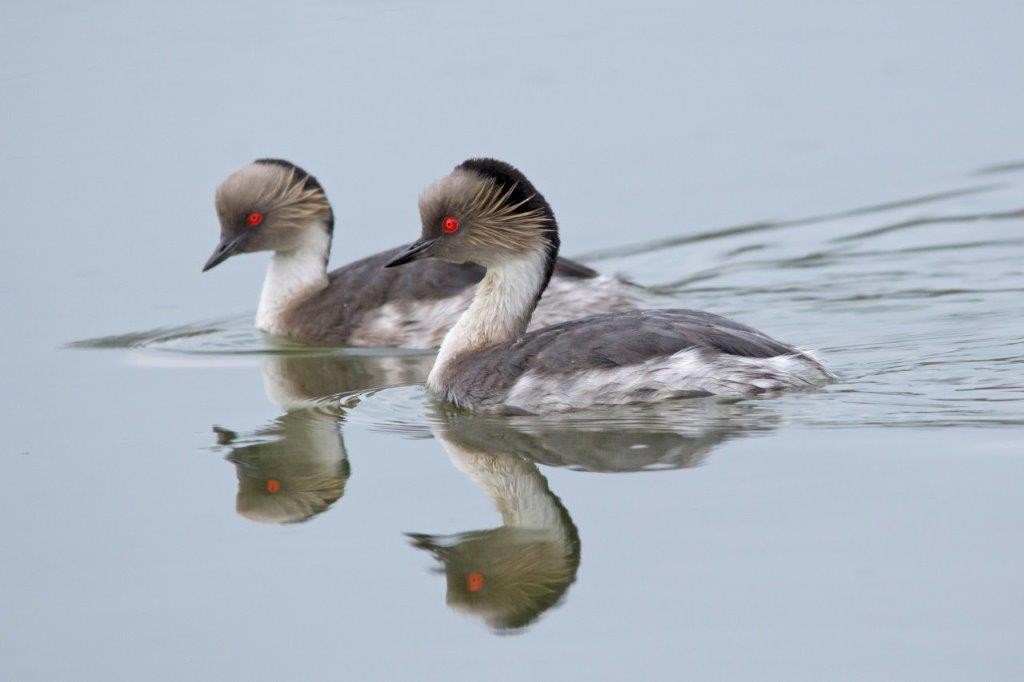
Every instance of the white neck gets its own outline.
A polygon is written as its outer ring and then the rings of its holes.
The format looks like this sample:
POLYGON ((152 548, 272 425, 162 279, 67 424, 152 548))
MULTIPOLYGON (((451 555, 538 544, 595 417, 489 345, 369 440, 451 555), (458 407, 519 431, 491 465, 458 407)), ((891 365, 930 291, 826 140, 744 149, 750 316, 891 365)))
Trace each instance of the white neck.
POLYGON ((428 387, 436 391, 440 388, 445 367, 455 358, 465 353, 519 337, 526 329, 543 285, 547 264, 547 254, 542 250, 516 256, 500 264, 488 267, 486 274, 478 286, 471 304, 445 336, 427 382, 428 387))
POLYGON ((260 329, 271 333, 284 334, 282 315, 298 300, 326 287, 328 282, 326 265, 330 249, 331 237, 326 228, 318 225, 304 228, 298 246, 288 251, 275 252, 265 278, 256 316, 256 326, 260 329))

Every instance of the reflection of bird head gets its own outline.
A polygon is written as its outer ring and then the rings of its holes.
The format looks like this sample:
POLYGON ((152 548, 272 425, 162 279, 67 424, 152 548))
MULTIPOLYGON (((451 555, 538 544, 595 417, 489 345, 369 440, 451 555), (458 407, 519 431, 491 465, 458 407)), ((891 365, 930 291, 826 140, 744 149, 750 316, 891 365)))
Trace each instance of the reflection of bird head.
POLYGON ((578 532, 568 512, 535 465, 519 456, 489 452, 482 446, 467 447, 438 430, 435 434, 445 447, 454 465, 476 483, 491 499, 502 518, 502 527, 447 536, 409 534, 415 547, 431 551, 447 575, 447 602, 452 608, 481 616, 496 631, 512 631, 525 627, 558 603, 574 580, 580 563, 580 545, 578 532))
POLYGON ((480 616, 496 631, 511 631, 526 627, 546 611, 557 604, 575 579, 580 559, 579 542, 573 532, 573 541, 567 544, 547 530, 502 527, 490 530, 470 532, 446 537, 422 535, 411 535, 414 546, 430 551, 442 563, 447 579, 447 604, 460 611, 480 616))
POLYGON ((271 400, 287 411, 268 426, 240 439, 232 432, 215 427, 221 444, 231 447, 227 459, 235 464, 239 481, 236 507, 239 514, 253 521, 268 523, 287 523, 304 521, 326 510, 342 496, 351 471, 340 429, 346 407, 331 398, 389 384, 422 381, 429 370, 430 356, 395 357, 355 356, 321 352, 305 354, 267 355, 262 367, 265 392, 271 400))
POLYGON ((239 514, 253 521, 265 523, 291 523, 304 521, 324 511, 342 496, 350 470, 336 415, 314 409, 288 412, 273 422, 271 426, 256 433, 248 443, 228 442, 232 450, 226 458, 235 464, 238 481, 236 509, 239 514))

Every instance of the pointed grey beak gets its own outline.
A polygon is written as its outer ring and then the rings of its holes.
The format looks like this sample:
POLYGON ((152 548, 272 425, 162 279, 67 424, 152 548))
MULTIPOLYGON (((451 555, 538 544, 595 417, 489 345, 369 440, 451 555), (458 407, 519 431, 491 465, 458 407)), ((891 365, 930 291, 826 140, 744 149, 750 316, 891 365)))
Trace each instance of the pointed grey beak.
POLYGON ((245 233, 234 237, 222 239, 204 265, 201 271, 205 272, 219 264, 236 253, 249 235, 245 233))
POLYGON ((430 252, 437 239, 422 239, 411 244, 403 251, 397 255, 384 265, 385 269, 401 265, 430 256, 430 252))

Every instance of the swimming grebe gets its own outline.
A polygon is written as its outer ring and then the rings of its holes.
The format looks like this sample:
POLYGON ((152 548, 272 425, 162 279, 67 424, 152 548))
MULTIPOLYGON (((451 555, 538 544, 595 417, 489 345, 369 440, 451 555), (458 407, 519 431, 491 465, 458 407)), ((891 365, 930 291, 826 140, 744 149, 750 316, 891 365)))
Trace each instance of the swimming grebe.
MULTIPOLYGON (((475 284, 482 279, 484 270, 477 265, 424 262, 405 272, 383 270, 381 266, 398 254, 397 249, 370 256, 328 273, 327 268, 335 216, 323 188, 315 177, 288 161, 262 158, 231 173, 217 189, 215 203, 221 227, 221 240, 202 270, 207 271, 235 254, 262 251, 275 251, 265 279, 256 317, 256 326, 266 332, 305 342, 338 345, 436 347, 470 302, 475 284)), ((603 276, 580 264, 560 258, 548 293, 536 312, 535 323, 540 326, 599 312, 636 309, 635 286, 618 278, 603 276)))
POLYGON ((643 310, 590 316, 526 332, 532 313, 552 274, 559 246, 557 224, 550 205, 523 174, 509 164, 491 159, 468 159, 450 174, 426 189, 420 198, 422 238, 386 264, 390 267, 429 257, 456 263, 475 262, 488 270, 471 304, 444 339, 426 384, 438 397, 470 410, 515 413, 528 413, 711 395, 740 396, 825 383, 833 376, 807 352, 775 340, 754 329, 710 313, 688 310, 643 310))

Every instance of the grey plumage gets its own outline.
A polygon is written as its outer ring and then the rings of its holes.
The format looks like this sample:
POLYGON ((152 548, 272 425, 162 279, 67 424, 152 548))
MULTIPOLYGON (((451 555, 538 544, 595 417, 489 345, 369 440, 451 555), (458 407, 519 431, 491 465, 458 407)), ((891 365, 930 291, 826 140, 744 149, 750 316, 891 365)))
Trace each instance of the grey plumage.
MULTIPOLYGON (((483 277, 485 268, 475 264, 422 261, 398 270, 381 268, 401 250, 384 251, 329 272, 326 268, 332 241, 334 214, 324 190, 316 178, 288 161, 264 158, 232 172, 217 189, 215 203, 221 227, 221 240, 204 267, 205 271, 240 253, 271 251, 275 253, 257 313, 258 328, 305 343, 333 345, 435 347, 471 300, 473 288, 483 277)), ((564 320, 599 311, 635 309, 636 286, 617 278, 602 277, 591 268, 560 258, 555 268, 556 288, 541 308, 538 316, 547 322, 564 320)), ((516 220, 494 202, 501 198, 481 192, 473 205, 486 216, 516 220)))
MULTIPOLYGON (((455 264, 433 259, 414 262, 403 268, 384 269, 383 265, 403 250, 399 247, 364 258, 330 272, 327 288, 298 302, 285 314, 284 323, 290 331, 288 335, 294 339, 341 345, 352 342, 363 324, 371 320, 388 303, 421 303, 425 301, 449 299, 464 294, 481 280, 485 272, 483 267, 473 264, 455 264)), ((555 267, 555 276, 582 285, 599 275, 596 271, 568 259, 560 258, 555 267)), ((437 343, 445 330, 445 325, 436 332, 434 343, 415 344, 416 339, 395 339, 406 345, 428 347, 437 343)), ((633 307, 624 300, 617 307, 633 307)), ((386 346, 388 340, 381 338, 376 342, 386 346)), ((409 323, 421 321, 409 319, 409 323)))
MULTIPOLYGON (((807 357, 799 349, 777 341, 750 327, 711 313, 681 309, 659 309, 597 315, 554 325, 525 334, 521 337, 456 357, 446 368, 445 375, 454 379, 445 385, 445 398, 465 407, 480 409, 500 407, 499 411, 516 412, 516 407, 506 402, 514 385, 529 372, 553 378, 638 366, 649 360, 669 357, 688 349, 696 350, 710 363, 715 357, 770 358, 784 356, 807 357)), ((698 397, 712 394, 708 391, 681 385, 676 397, 698 397)), ((753 386, 746 392, 757 393, 765 390, 753 386)), ((638 392, 637 400, 643 401, 643 394, 638 392)))
POLYGON ((709 313, 682 309, 617 312, 575 319, 525 333, 537 299, 547 286, 559 245, 557 221, 548 203, 518 169, 493 159, 471 159, 427 189, 421 197, 422 238, 389 266, 431 257, 458 263, 476 261, 489 269, 472 304, 446 337, 427 385, 442 398, 464 408, 513 414, 712 395, 738 396, 823 384, 833 377, 810 353, 780 342, 752 328, 709 313), (454 221, 454 230, 442 229, 447 221, 454 221))

